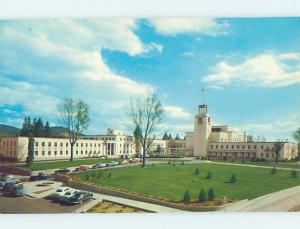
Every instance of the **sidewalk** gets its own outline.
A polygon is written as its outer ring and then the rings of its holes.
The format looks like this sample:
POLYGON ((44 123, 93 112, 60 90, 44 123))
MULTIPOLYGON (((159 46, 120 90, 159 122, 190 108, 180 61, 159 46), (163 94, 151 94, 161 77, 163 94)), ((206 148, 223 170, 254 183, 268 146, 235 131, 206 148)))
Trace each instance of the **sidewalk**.
POLYGON ((176 209, 158 205, 128 199, 116 197, 100 194, 94 193, 94 196, 95 200, 82 206, 74 211, 74 213, 80 213, 85 212, 93 206, 102 201, 102 200, 106 200, 118 203, 137 208, 146 210, 151 212, 162 213, 172 213, 176 212, 181 213, 187 212, 185 211, 176 209))

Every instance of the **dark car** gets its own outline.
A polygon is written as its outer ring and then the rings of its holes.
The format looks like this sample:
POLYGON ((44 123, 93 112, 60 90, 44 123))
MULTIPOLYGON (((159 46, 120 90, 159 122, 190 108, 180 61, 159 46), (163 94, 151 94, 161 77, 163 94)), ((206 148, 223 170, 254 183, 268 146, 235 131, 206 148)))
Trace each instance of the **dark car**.
POLYGON ((75 193, 75 194, 68 199, 67 202, 71 204, 80 204, 84 202, 85 201, 89 200, 93 198, 93 193, 80 191, 80 192, 75 193))
POLYGON ((66 168, 61 168, 63 169, 59 169, 54 172, 56 173, 54 174, 61 173, 65 174, 71 172, 71 170, 66 168))
POLYGON ((13 190, 12 188, 11 194, 17 197, 24 196, 24 189, 23 184, 16 184, 15 186, 14 184, 13 190))
POLYGON ((12 192, 15 185, 15 183, 11 182, 7 182, 9 183, 5 183, 3 187, 3 192, 12 192))
POLYGON ((41 173, 43 172, 39 173, 39 174, 34 176, 30 176, 29 181, 33 181, 44 180, 48 179, 50 177, 45 173, 41 173))

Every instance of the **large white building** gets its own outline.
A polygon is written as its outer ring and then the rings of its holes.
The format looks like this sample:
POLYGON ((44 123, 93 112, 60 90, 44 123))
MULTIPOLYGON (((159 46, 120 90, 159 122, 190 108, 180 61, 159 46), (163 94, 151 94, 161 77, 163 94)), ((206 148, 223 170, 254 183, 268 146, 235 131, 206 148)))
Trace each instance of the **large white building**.
MULTIPOLYGON (((187 132, 185 138, 181 140, 168 140, 156 139, 152 144, 147 155, 174 156, 192 156, 209 158, 214 159, 252 160, 259 159, 274 160, 276 156, 275 153, 275 146, 276 142, 247 142, 247 136, 246 132, 240 134, 232 128, 226 125, 213 125, 212 119, 208 113, 208 109, 207 105, 198 105, 198 112, 195 116, 194 121, 194 132, 187 132)), ((98 135, 82 136, 77 142, 74 147, 74 158, 95 157, 120 157, 133 156, 141 153, 141 147, 136 145, 134 137, 112 129, 108 129, 106 135, 98 135)), ((70 158, 70 144, 68 138, 53 138, 35 137, 34 149, 35 155, 35 160, 45 160, 66 159, 70 158)), ((0 138, 0 154, 2 157, 13 158, 22 161, 26 160, 28 153, 28 137, 15 136, 17 137, 4 137, 0 138)), ((280 152, 280 159, 290 160, 296 158, 298 154, 298 149, 297 144, 290 142, 285 142, 280 152)))

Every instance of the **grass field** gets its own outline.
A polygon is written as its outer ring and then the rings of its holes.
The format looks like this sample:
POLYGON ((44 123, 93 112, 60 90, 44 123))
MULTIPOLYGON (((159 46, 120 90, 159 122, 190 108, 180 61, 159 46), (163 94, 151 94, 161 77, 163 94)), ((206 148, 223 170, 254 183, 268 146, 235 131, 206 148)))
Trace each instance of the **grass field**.
MULTIPOLYGON (((52 161, 38 162, 34 162, 34 164, 28 168, 33 171, 39 170, 43 170, 54 169, 70 167, 74 167, 82 165, 90 165, 99 163, 104 162, 110 161, 111 160, 118 161, 121 159, 98 159, 100 158, 94 159, 89 159, 77 159, 71 162, 72 161, 52 161)), ((23 167, 26 165, 22 164, 17 165, 23 167)))
POLYGON ((269 193, 295 186, 300 185, 300 178, 293 178, 290 171, 278 170, 274 176, 270 174, 271 170, 264 168, 256 168, 235 166, 212 164, 188 164, 182 165, 178 163, 174 166, 166 164, 162 164, 153 166, 149 165, 144 168, 138 166, 134 167, 119 168, 96 171, 90 171, 79 173, 72 175, 84 180, 89 173, 89 182, 105 186, 114 187, 124 190, 130 191, 139 194, 165 198, 169 200, 179 201, 182 200, 185 190, 189 190, 193 199, 197 199, 200 191, 202 188, 207 192, 209 188, 213 188, 217 199, 223 199, 225 195, 227 199, 235 200, 250 199, 269 193), (236 174, 237 183, 228 183, 232 174, 236 174), (212 172, 212 179, 206 179, 207 172, 212 172), (200 168, 200 175, 194 175, 196 168, 200 168), (99 176, 102 172, 104 176, 99 176), (109 178, 109 172, 111 175, 109 178))
POLYGON ((212 161, 225 163, 238 164, 255 165, 261 166, 276 167, 289 168, 296 169, 300 169, 300 164, 298 164, 294 162, 276 162, 278 163, 272 162, 259 162, 245 161, 245 163, 243 163, 240 161, 233 161, 235 162, 220 160, 216 161, 214 160, 212 161))

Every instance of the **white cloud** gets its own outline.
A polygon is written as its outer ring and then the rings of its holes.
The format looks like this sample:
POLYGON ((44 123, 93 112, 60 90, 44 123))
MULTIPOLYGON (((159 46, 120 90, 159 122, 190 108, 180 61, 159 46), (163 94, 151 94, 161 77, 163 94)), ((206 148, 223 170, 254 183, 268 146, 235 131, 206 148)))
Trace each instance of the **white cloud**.
POLYGON ((289 115, 291 116, 287 116, 276 118, 278 119, 267 121, 269 122, 251 123, 245 124, 241 126, 239 126, 239 130, 243 130, 247 131, 248 134, 252 134, 255 136, 264 136, 269 140, 285 139, 287 138, 291 141, 293 141, 292 134, 299 126, 300 121, 300 117, 296 115, 289 115))
POLYGON ((184 110, 183 108, 175 106, 164 106, 164 110, 166 111, 167 115, 173 118, 180 119, 189 119, 193 116, 191 114, 185 111, 184 110))
POLYGON ((101 50, 107 49, 124 52, 132 56, 143 54, 155 50, 162 52, 163 46, 157 43, 143 44, 135 33, 136 25, 134 20, 127 19, 77 20, 40 20, 4 21, 0 22, 0 104, 11 106, 21 106, 23 115, 42 115, 51 122, 56 124, 58 117, 56 105, 66 96, 83 99, 90 105, 91 113, 91 124, 102 130, 114 124, 110 119, 112 112, 117 117, 124 115, 122 111, 128 99, 151 93, 156 89, 151 85, 130 79, 128 76, 117 74, 105 61, 101 54, 101 50))
POLYGON ((266 54, 248 58, 243 62, 239 64, 230 64, 225 61, 220 62, 214 67, 210 68, 213 73, 203 77, 202 82, 203 82, 217 86, 223 86, 236 83, 242 83, 252 85, 270 87, 281 87, 290 85, 300 83, 300 55, 297 53, 284 53, 276 55, 266 54), (293 63, 288 61, 293 60, 293 63))
POLYGON ((206 35, 210 35, 212 36, 222 34, 226 34, 225 29, 228 25, 227 23, 220 23, 216 20, 211 18, 158 18, 156 19, 150 19, 149 21, 152 26, 154 26, 156 32, 160 34, 168 36, 169 35, 175 35, 187 33, 201 33, 206 35))

